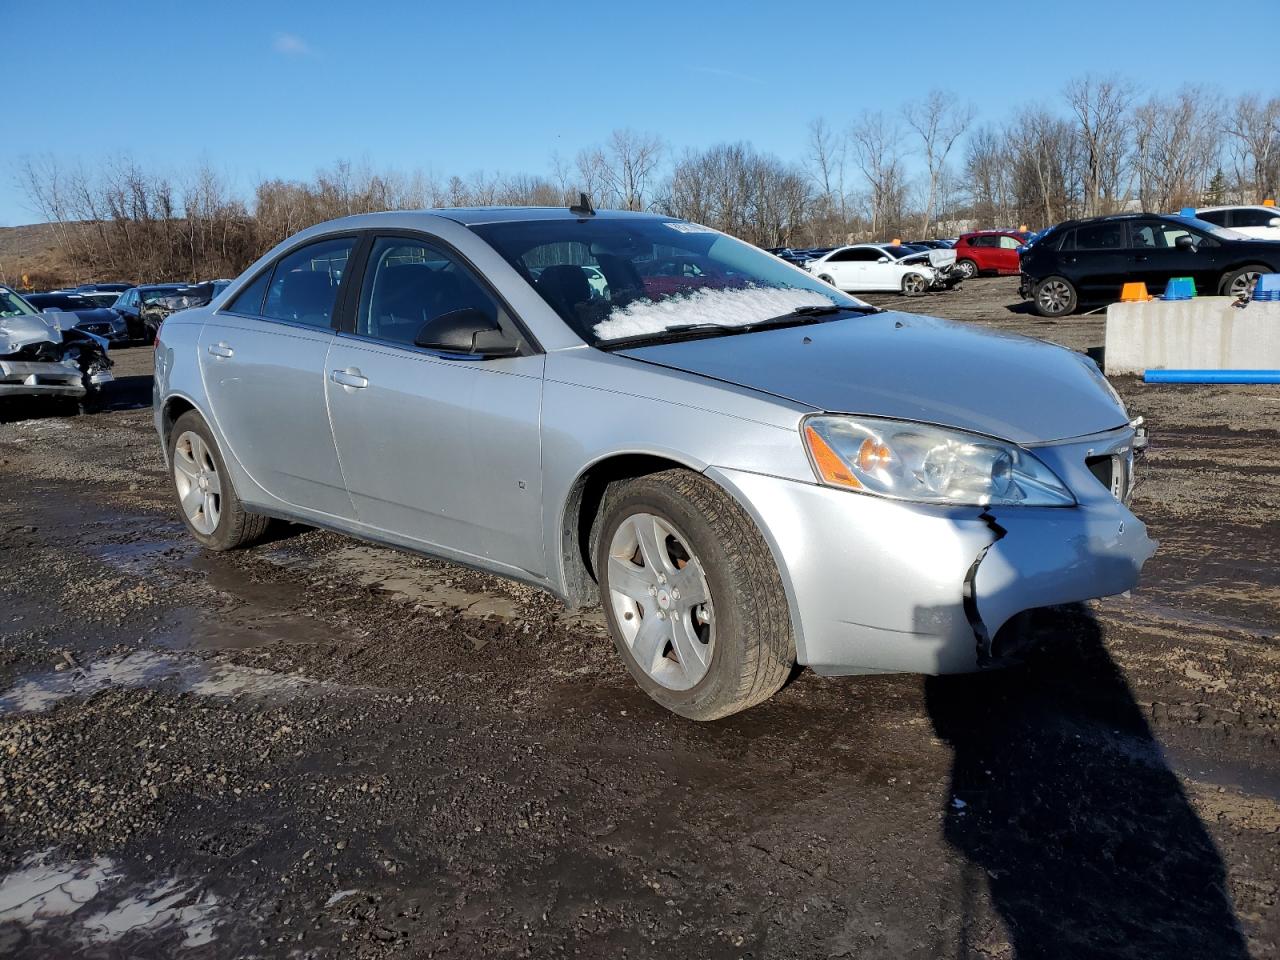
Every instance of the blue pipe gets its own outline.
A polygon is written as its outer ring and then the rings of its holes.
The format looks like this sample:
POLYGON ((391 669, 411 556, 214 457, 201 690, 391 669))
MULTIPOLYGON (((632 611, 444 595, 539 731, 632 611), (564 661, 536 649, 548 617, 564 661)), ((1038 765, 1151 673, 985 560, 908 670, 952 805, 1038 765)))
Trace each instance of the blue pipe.
POLYGON ((1144 370, 1144 381, 1148 383, 1187 383, 1244 384, 1280 384, 1280 370, 1204 370, 1185 369, 1181 370, 1144 370))

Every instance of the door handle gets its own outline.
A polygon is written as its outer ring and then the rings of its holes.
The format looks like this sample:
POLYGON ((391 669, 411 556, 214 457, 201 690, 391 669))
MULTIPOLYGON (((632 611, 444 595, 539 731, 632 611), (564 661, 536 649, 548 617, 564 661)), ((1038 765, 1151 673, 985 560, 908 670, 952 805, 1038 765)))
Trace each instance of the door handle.
POLYGON ((367 387, 369 382, 356 368, 349 368, 345 370, 332 370, 330 379, 335 383, 348 388, 361 389, 367 387))
POLYGON ((209 354, 215 357, 222 358, 230 358, 234 356, 234 350, 231 346, 224 342, 217 342, 219 343, 209 345, 207 349, 209 354))
POLYGON ((1133 258, 1135 262, 1147 262, 1150 258, 1146 255, 1135 255, 1133 258))

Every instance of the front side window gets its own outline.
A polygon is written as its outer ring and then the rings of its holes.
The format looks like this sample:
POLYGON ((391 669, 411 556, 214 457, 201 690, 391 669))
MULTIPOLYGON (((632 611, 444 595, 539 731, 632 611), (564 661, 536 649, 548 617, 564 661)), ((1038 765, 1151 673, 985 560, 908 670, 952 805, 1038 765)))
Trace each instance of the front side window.
POLYGON ((654 217, 598 217, 582 219, 525 220, 478 224, 471 228, 529 281, 548 305, 581 337, 590 343, 650 336, 690 324, 730 327, 762 322, 793 313, 798 309, 820 307, 863 307, 862 303, 751 245, 697 224, 654 217), (683 265, 678 275, 661 275, 655 266, 675 259, 683 265), (604 277, 604 285, 592 283, 583 267, 592 267, 604 277))
POLYGON ((34 315, 38 313, 24 299, 6 288, 0 287, 0 318, 9 318, 27 315, 34 315))
POLYGON ((354 238, 342 237, 309 244, 280 259, 275 266, 262 310, 262 316, 317 327, 330 327, 341 279, 355 242, 354 238))
POLYGON ((442 315, 466 309, 479 309, 497 325, 498 306, 491 296, 455 258, 423 241, 396 237, 383 237, 376 240, 368 262, 356 323, 356 334, 403 345, 412 345, 425 324, 442 315))
POLYGON ((1272 209, 1261 210, 1255 209, 1242 209, 1234 212, 1232 227, 1260 227, 1273 226, 1275 221, 1280 218, 1280 211, 1272 209))
POLYGON ((1023 245, 1018 238, 1010 236, 1001 236, 999 239, 999 245, 1001 249, 1014 250, 1023 245))

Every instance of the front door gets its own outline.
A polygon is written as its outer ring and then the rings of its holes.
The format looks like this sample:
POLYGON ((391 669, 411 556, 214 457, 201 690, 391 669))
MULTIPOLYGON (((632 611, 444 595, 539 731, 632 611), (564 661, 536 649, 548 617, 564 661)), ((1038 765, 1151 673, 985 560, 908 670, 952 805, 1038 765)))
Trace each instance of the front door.
POLYGON ((326 386, 330 416, 341 464, 360 524, 385 537, 429 546, 444 555, 537 576, 545 574, 541 512, 540 418, 543 360, 542 354, 483 360, 417 348, 413 341, 424 324, 439 315, 468 307, 483 310, 504 326, 511 325, 499 303, 458 259, 429 240, 403 236, 377 237, 370 252, 352 330, 338 334, 329 353, 326 386))
POLYGON ((325 405, 325 360, 334 336, 331 325, 348 256, 354 247, 354 237, 340 237, 309 244, 284 256, 225 307, 205 322, 199 341, 200 361, 211 411, 227 450, 259 486, 303 515, 310 514, 350 519, 353 513, 338 462, 325 405))
POLYGON ((1177 277, 1190 277, 1195 281, 1198 295, 1216 295, 1217 264, 1218 260, 1216 242, 1179 224, 1160 220, 1132 221, 1129 226, 1129 252, 1132 259, 1132 280, 1146 282, 1150 294, 1159 295, 1170 279, 1177 277), (1190 245, 1185 239, 1179 247, 1181 237, 1190 237, 1190 245))

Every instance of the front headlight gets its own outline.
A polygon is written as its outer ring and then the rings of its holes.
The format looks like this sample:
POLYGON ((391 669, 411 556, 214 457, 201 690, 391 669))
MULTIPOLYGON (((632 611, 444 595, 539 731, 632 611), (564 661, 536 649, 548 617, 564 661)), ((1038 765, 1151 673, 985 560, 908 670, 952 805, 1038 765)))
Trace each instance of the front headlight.
POLYGON ((801 429, 817 478, 826 484, 897 499, 948 505, 992 505, 1073 506, 1077 501, 1055 474, 1030 452, 1013 444, 975 434, 908 422, 874 418, 823 415, 806 418, 801 429))

